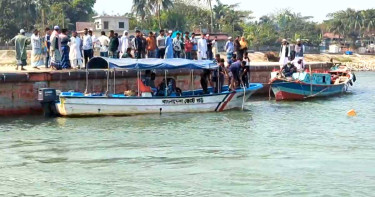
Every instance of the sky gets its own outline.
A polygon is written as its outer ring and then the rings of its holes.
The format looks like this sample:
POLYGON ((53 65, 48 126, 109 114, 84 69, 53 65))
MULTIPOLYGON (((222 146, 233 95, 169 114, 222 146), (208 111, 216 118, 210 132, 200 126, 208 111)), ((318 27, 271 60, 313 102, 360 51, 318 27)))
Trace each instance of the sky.
MULTIPOLYGON (((258 18, 264 15, 276 12, 281 9, 288 8, 295 12, 300 12, 304 16, 314 16, 313 21, 320 22, 326 19, 326 15, 330 13, 348 8, 353 8, 357 10, 362 9, 366 9, 375 8, 375 0, 307 0, 239 0, 221 0, 222 3, 227 4, 240 3, 239 9, 245 10, 249 10, 253 11, 253 16, 258 18)), ((132 4, 132 0, 96 0, 96 5, 95 3, 94 9, 100 14, 104 12, 108 14, 123 14, 127 12, 130 12, 132 4)))

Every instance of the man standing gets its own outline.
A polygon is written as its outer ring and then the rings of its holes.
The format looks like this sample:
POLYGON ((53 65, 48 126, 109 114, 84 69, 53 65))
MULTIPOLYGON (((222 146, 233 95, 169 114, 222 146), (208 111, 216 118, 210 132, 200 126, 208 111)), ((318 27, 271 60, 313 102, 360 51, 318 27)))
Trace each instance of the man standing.
POLYGON ((156 42, 153 32, 151 32, 150 30, 149 35, 146 40, 147 44, 147 57, 150 58, 155 58, 156 56, 156 42))
POLYGON ((135 58, 137 59, 141 59, 142 57, 143 46, 142 35, 140 31, 138 30, 136 30, 136 37, 134 38, 135 52, 135 58))
POLYGON ((81 67, 83 62, 82 61, 81 48, 82 50, 82 43, 81 39, 77 36, 77 32, 73 30, 72 35, 72 36, 69 43, 70 47, 69 57, 72 68, 76 69, 81 67))
POLYGON ((192 33, 191 39, 192 47, 191 56, 193 60, 197 60, 197 53, 198 49, 197 45, 198 41, 195 36, 195 33, 192 33))
POLYGON ((157 57, 161 59, 163 59, 165 55, 166 42, 165 41, 165 34, 164 30, 160 30, 160 34, 157 38, 158 55, 157 57))
POLYGON ((44 43, 46 50, 45 65, 45 66, 47 69, 50 63, 50 44, 51 46, 50 40, 51 32, 50 28, 46 27, 48 28, 45 28, 45 34, 44 43))
POLYGON ((279 64, 280 62, 280 68, 284 68, 282 67, 287 64, 289 60, 290 55, 290 51, 289 44, 286 39, 283 39, 282 42, 282 44, 280 48, 280 53, 279 55, 280 59, 279 64))
POLYGON ((190 59, 190 60, 192 59, 191 55, 192 47, 193 47, 190 38, 189 40, 189 36, 188 34, 186 35, 185 33, 185 46, 184 44, 185 48, 185 59, 190 59))
POLYGON ((228 40, 225 45, 225 50, 227 54, 227 60, 230 60, 232 58, 234 50, 234 45, 232 39, 232 37, 228 37, 228 40))
POLYGON ((206 35, 207 49, 207 58, 210 60, 214 59, 213 58, 213 54, 212 47, 213 49, 212 41, 209 39, 210 35, 208 34, 206 35))
POLYGON ((171 29, 168 33, 166 40, 166 58, 173 58, 173 41, 171 37, 172 36, 172 32, 171 29))
POLYGON ((215 36, 213 41, 212 42, 212 49, 213 57, 217 57, 216 56, 218 53, 218 47, 217 36, 215 36))
POLYGON ((82 50, 83 48, 83 53, 84 57, 85 65, 86 66, 88 62, 92 57, 93 53, 93 46, 92 37, 88 34, 88 30, 86 27, 84 30, 83 45, 82 50))
POLYGON ((198 40, 197 46, 198 50, 198 60, 207 59, 207 42, 204 35, 202 33, 202 37, 198 40))
POLYGON ((106 37, 104 30, 103 32, 102 30, 101 35, 98 39, 100 43, 100 56, 103 57, 108 57, 108 48, 110 40, 107 36, 106 37))
POLYGON ((38 68, 38 67, 43 65, 44 64, 42 52, 42 43, 41 39, 39 35, 39 31, 36 29, 31 37, 32 52, 31 55, 31 63, 33 67, 34 68, 38 68))
POLYGON ((51 67, 55 69, 60 70, 61 68, 62 50, 61 47, 61 39, 59 35, 60 30, 59 26, 55 26, 51 36, 50 39, 51 43, 50 50, 51 63, 51 67))
POLYGON ((175 38, 173 40, 173 46, 174 54, 174 58, 180 58, 180 56, 182 48, 181 45, 182 47, 182 42, 180 38, 180 35, 182 34, 178 33, 177 33, 175 38))
POLYGON ((30 44, 30 40, 25 36, 25 32, 22 28, 20 31, 20 34, 18 35, 14 38, 12 40, 14 39, 15 40, 16 58, 17 62, 17 66, 16 70, 18 70, 18 67, 21 66, 21 70, 26 70, 22 67, 27 65, 27 57, 26 46, 30 44))
POLYGON ((298 40, 297 38, 297 44, 295 46, 295 56, 296 62, 302 62, 302 68, 304 64, 304 59, 305 47, 299 38, 298 40))
POLYGON ((142 41, 142 51, 141 56, 142 58, 146 58, 146 50, 147 44, 146 35, 142 33, 141 35, 142 41))
POLYGON ((109 57, 112 58, 118 58, 117 52, 119 45, 119 40, 117 36, 115 34, 113 30, 110 31, 109 40, 110 38, 109 47, 109 57))
POLYGON ((241 51, 240 38, 241 37, 237 36, 234 42, 234 49, 237 57, 238 59, 241 55, 241 51))
POLYGON ((129 48, 129 43, 128 32, 126 29, 123 33, 123 35, 120 40, 121 49, 120 52, 120 57, 124 56, 122 55, 126 53, 128 48, 129 48))

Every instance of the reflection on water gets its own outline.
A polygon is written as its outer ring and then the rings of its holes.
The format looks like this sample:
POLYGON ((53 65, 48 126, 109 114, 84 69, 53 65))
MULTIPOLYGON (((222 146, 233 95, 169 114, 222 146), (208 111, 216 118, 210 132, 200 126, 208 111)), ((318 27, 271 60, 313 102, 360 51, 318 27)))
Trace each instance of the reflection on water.
POLYGON ((319 196, 323 195, 342 196, 371 196, 375 190, 375 145, 374 122, 375 114, 373 73, 357 73, 358 81, 353 92, 338 97, 325 100, 312 100, 304 102, 282 102, 268 101, 263 98, 255 98, 248 102, 245 111, 230 111, 222 113, 171 114, 119 117, 63 118, 49 119, 38 117, 1 118, 0 123, 0 196, 201 196, 246 196, 250 194, 258 196, 319 196), (357 110, 358 117, 347 117, 346 112, 352 108, 357 110))

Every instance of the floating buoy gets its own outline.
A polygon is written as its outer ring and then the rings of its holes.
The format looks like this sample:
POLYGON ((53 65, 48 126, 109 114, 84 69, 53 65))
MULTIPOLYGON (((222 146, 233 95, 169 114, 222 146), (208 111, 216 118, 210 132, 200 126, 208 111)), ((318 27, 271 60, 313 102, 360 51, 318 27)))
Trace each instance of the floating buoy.
POLYGON ((351 117, 358 115, 357 114, 354 109, 351 109, 351 110, 347 112, 347 115, 351 117))

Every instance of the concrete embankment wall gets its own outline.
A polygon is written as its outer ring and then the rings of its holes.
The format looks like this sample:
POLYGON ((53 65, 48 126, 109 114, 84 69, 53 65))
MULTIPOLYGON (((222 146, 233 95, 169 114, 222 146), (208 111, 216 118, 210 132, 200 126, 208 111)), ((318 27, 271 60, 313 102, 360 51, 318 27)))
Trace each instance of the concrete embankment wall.
MULTIPOLYGON (((0 73, 0 116, 13 115, 41 114, 42 110, 37 98, 38 89, 48 87, 55 88, 64 91, 71 91, 69 90, 84 92, 86 87, 86 71, 81 71, 68 70, 64 71, 27 72, 7 73, 0 73)), ((136 80, 136 72, 132 71, 121 71, 117 70, 109 72, 109 92, 113 93, 115 88, 117 93, 122 93, 127 90, 132 90, 137 91, 136 80)), ((257 94, 268 94, 268 90, 269 86, 267 84, 270 78, 270 72, 280 67, 276 64, 271 65, 251 66, 251 81, 254 83, 262 83, 265 87, 257 94)), ((107 89, 107 70, 89 70, 88 92, 105 92, 107 89)), ((184 90, 188 90, 192 88, 190 71, 169 71, 167 75, 176 79, 177 86, 184 90)), ((326 70, 332 66, 326 63, 311 63, 312 69, 326 70)), ((194 88, 200 88, 200 80, 199 71, 194 71, 194 88)), ((164 71, 160 71, 155 74, 157 74, 156 85, 164 78, 164 71)))

